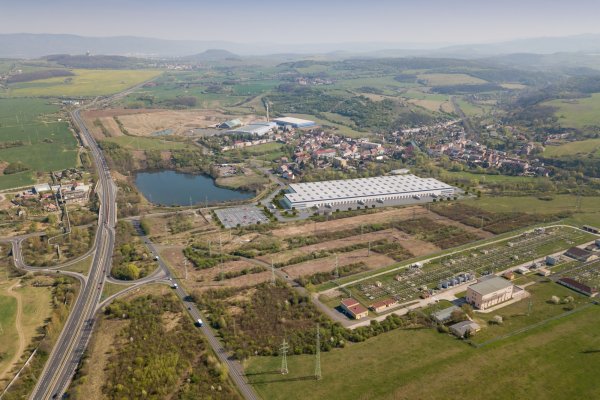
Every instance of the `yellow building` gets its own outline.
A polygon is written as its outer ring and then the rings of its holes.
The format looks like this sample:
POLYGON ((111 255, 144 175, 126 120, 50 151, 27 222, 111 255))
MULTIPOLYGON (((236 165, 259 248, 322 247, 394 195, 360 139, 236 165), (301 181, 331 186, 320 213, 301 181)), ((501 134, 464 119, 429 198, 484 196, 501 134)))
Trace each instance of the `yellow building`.
POLYGON ((349 314, 353 318, 357 320, 368 316, 368 310, 363 306, 356 300, 352 298, 348 298, 341 301, 341 305, 345 312, 349 314))
POLYGON ((506 301, 512 299, 514 287, 512 283, 503 278, 494 276, 494 277, 482 280, 475 284, 468 287, 466 296, 467 302, 476 308, 482 310, 484 310, 506 301))

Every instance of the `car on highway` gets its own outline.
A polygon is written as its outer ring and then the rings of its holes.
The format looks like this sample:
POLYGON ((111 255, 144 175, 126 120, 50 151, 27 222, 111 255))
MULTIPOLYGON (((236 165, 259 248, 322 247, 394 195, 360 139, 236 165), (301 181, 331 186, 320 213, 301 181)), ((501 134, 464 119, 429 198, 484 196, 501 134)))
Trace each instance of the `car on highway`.
POLYGON ((203 322, 202 319, 198 318, 196 322, 195 321, 195 325, 198 327, 202 327, 203 326, 203 322))
POLYGON ((175 283, 171 286, 173 289, 177 289, 178 288, 178 284, 176 283, 175 283))
POLYGON ((155 256, 154 259, 156 261, 160 260, 159 259, 159 256, 155 256))

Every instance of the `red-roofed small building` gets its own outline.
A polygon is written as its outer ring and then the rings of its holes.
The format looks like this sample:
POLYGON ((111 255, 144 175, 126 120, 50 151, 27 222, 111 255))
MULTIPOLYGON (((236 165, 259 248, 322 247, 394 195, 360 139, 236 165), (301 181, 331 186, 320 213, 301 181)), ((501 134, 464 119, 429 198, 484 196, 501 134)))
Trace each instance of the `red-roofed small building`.
POLYGON ((341 301, 341 305, 342 309, 346 312, 353 318, 358 320, 368 316, 368 310, 363 306, 356 300, 352 298, 348 298, 341 301))
POLYGON ((370 308, 377 313, 379 313, 384 311, 397 305, 398 303, 395 299, 389 298, 371 304, 370 308))
POLYGON ((595 297, 599 294, 597 289, 581 283, 572 278, 564 277, 557 280, 558 283, 571 289, 590 297, 595 297))

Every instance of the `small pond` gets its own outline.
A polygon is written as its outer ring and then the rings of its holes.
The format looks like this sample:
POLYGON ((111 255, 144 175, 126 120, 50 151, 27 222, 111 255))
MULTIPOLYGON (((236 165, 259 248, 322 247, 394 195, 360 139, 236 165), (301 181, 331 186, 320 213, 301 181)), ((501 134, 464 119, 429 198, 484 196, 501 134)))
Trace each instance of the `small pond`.
POLYGON ((204 175, 197 175, 167 170, 165 171, 143 172, 137 173, 135 183, 139 191, 150 201, 155 204, 172 205, 186 205, 202 203, 206 200, 210 203, 245 200, 253 197, 254 193, 238 191, 230 189, 218 187, 212 178, 204 175))

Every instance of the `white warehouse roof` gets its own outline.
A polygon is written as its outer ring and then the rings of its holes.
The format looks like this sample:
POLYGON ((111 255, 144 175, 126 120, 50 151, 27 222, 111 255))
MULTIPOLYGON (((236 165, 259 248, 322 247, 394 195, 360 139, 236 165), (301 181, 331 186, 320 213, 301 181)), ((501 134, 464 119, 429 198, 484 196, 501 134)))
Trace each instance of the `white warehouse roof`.
POLYGON ((303 119, 292 117, 279 117, 281 118, 277 118, 273 119, 274 122, 280 125, 290 125, 296 127, 307 127, 317 125, 314 121, 303 119))
POLYGON ((226 133, 231 134, 255 134, 261 136, 269 132, 277 127, 277 124, 273 122, 264 122, 256 121, 258 122, 253 122, 248 125, 243 126, 233 130, 226 131, 226 133))
POLYGON ((478 293, 483 296, 491 294, 514 285, 511 282, 503 278, 499 277, 492 277, 494 278, 487 279, 470 286, 468 288, 478 293))
POLYGON ((386 176, 367 178, 315 182, 294 184, 289 185, 292 192, 285 195, 291 203, 321 201, 333 201, 347 199, 383 196, 397 194, 408 194, 429 191, 454 190, 453 187, 437 180, 432 178, 421 178, 411 174, 386 176))

